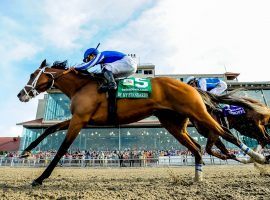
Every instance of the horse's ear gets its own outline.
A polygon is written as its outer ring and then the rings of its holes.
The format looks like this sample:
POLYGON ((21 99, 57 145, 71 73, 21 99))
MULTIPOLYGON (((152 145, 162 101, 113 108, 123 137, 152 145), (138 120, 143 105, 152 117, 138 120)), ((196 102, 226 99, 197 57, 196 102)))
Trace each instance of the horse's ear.
POLYGON ((46 59, 44 59, 39 68, 41 69, 46 66, 46 59))

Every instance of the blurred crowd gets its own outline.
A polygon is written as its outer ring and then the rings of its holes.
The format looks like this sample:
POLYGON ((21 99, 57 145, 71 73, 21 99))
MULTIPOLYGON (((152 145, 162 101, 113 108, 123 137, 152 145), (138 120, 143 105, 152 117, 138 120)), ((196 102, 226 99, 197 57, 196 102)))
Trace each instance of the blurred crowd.
MULTIPOLYGON (((127 160, 132 159, 141 159, 143 158, 156 159, 160 157, 167 156, 192 156, 191 152, 187 150, 132 150, 128 149, 121 151, 113 150, 115 151, 102 151, 80 150, 78 149, 73 151, 69 151, 65 154, 63 158, 66 159, 121 159, 127 160)), ((53 158, 55 155, 57 151, 55 150, 50 150, 46 151, 33 151, 31 157, 40 159, 53 158)), ((18 152, 7 152, 2 156, 5 157, 19 157, 20 153, 18 152)), ((230 153, 236 155, 240 155, 245 154, 241 151, 239 150, 229 149, 230 153)), ((262 153, 265 154, 270 154, 270 149, 264 149, 262 153)), ((204 150, 203 155, 208 155, 204 150)))
MULTIPOLYGON (((155 166, 164 164, 169 165, 177 163, 181 165, 189 165, 194 162, 194 158, 191 152, 187 150, 132 150, 128 149, 121 151, 104 151, 82 150, 77 149, 73 151, 70 150, 63 156, 59 162, 59 166, 94 167, 113 167, 117 166, 124 167, 138 167, 155 166)), ((25 159, 18 159, 20 155, 20 152, 7 152, 3 155, 0 155, 0 166, 13 166, 16 164, 22 166, 46 166, 53 159, 56 154, 57 150, 41 151, 35 151, 33 150, 31 155, 25 159)), ((203 152, 204 159, 207 159, 211 164, 220 163, 220 159, 215 161, 214 157, 210 156, 205 152, 203 152)), ((237 150, 230 149, 230 153, 237 156, 246 155, 242 152, 237 150)), ((266 155, 270 155, 270 149, 265 149, 262 153, 266 155)))

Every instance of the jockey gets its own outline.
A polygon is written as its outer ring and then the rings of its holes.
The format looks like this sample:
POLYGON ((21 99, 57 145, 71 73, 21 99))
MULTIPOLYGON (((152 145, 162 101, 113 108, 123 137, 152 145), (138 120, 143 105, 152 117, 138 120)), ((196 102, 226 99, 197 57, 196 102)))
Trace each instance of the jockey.
POLYGON ((123 53, 115 51, 107 51, 99 52, 97 49, 99 45, 95 48, 90 48, 85 51, 83 61, 84 63, 74 66, 75 69, 79 71, 89 73, 100 74, 102 73, 108 82, 108 85, 102 85, 100 88, 101 91, 105 91, 106 89, 111 90, 115 90, 117 89, 117 85, 115 81, 114 77, 118 78, 122 78, 127 77, 131 75, 136 72, 137 68, 137 62, 129 56, 123 53))
POLYGON ((193 76, 191 76, 187 78, 186 83, 192 86, 192 87, 196 87, 204 91, 207 91, 211 93, 216 95, 220 95, 227 89, 227 85, 226 82, 223 81, 218 78, 196 78, 193 76))

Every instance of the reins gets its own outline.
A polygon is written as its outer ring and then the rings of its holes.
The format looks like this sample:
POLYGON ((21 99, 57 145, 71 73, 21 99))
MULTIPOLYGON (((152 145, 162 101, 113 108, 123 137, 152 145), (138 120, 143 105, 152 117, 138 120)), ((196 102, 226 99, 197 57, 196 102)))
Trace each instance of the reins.
POLYGON ((74 71, 77 75, 79 72, 73 68, 70 68, 68 69, 63 72, 59 74, 58 75, 58 76, 53 77, 53 81, 56 79, 60 78, 60 77, 69 73, 73 71, 73 73, 74 71))

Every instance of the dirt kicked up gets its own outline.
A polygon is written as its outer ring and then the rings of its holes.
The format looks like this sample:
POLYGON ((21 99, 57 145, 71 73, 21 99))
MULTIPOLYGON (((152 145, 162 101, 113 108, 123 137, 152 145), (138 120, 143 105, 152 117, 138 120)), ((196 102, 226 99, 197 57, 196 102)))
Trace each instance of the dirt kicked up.
POLYGON ((263 168, 259 171, 253 164, 248 165, 218 166, 204 166, 204 181, 200 183, 195 183, 191 180, 194 174, 194 167, 183 167, 171 168, 167 167, 159 168, 110 168, 103 169, 81 168, 56 168, 50 178, 45 181, 41 187, 32 188, 30 185, 33 179, 39 176, 44 169, 40 168, 0 168, 0 199, 57 199, 61 200, 68 199, 155 199, 226 199, 234 200, 232 199, 270 199, 270 168, 263 168))

